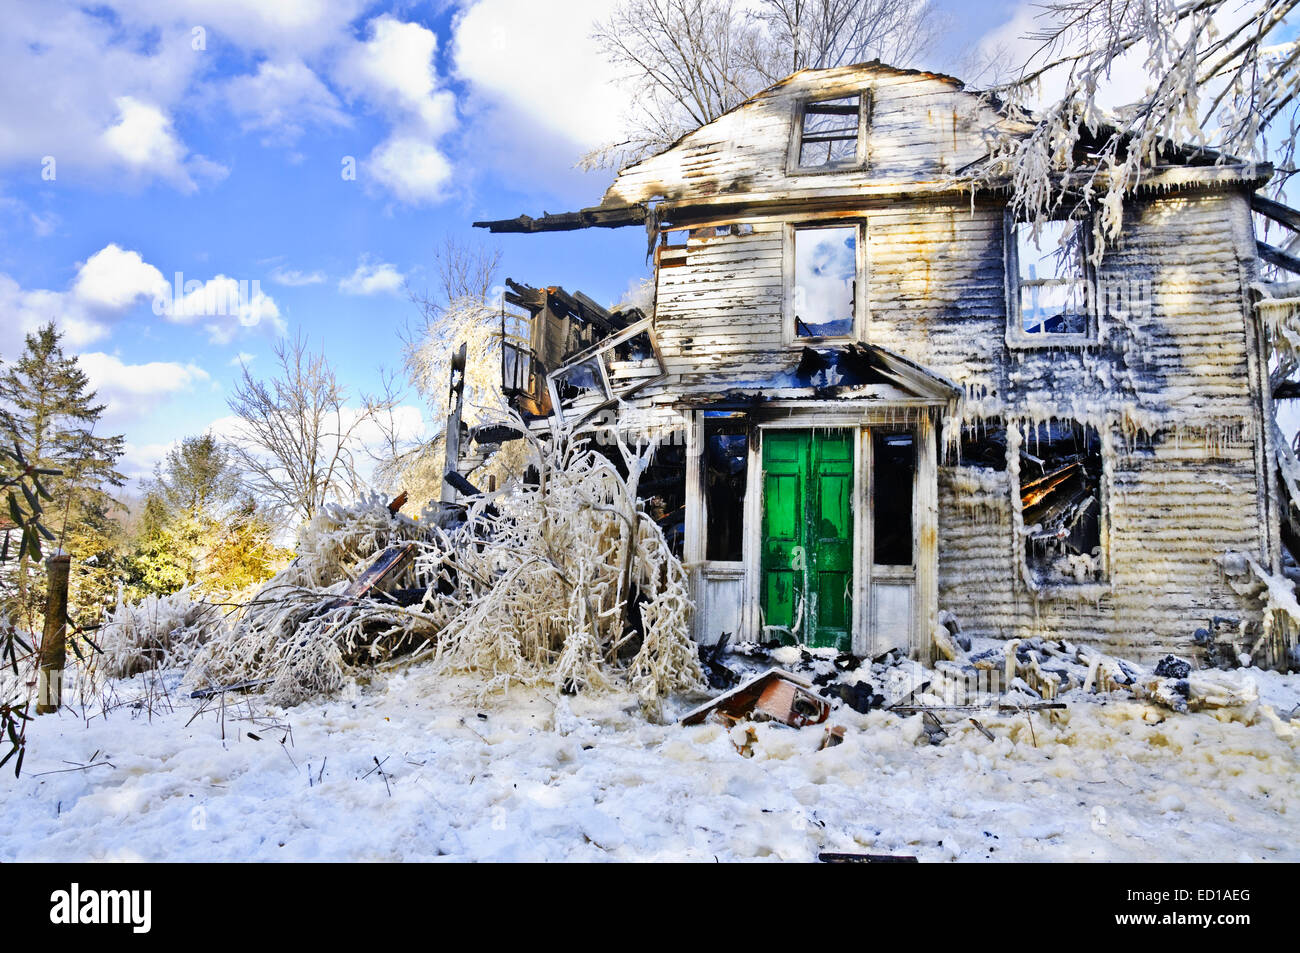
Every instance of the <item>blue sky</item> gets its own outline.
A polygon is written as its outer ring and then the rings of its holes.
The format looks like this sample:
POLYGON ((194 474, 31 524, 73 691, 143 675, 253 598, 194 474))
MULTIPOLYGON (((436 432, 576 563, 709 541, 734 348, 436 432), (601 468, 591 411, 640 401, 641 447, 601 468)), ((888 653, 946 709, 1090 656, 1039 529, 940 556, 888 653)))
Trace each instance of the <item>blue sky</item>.
MULTIPOLYGON (((400 366, 399 330, 417 317, 403 286, 426 287, 434 248, 448 235, 500 245, 505 275, 534 284, 559 283, 613 304, 646 269, 640 229, 492 238, 471 229, 472 220, 572 209, 597 203, 612 174, 575 172, 577 156, 614 136, 626 100, 589 40, 590 25, 610 0, 468 0, 462 3, 367 3, 362 0, 170 0, 116 0, 98 5, 0 0, 0 359, 15 357, 24 331, 51 317, 60 323, 110 409, 102 429, 127 435, 127 474, 145 474, 170 443, 222 420, 242 355, 254 372, 268 371, 276 336, 303 331, 325 351, 354 392, 376 386, 379 366, 400 366), (151 289, 179 273, 214 290, 226 282, 258 282, 263 297, 242 315, 159 314, 151 289), (357 175, 342 174, 350 157, 357 175)), ((928 66, 951 71, 968 42, 1006 28, 1025 3, 943 3, 953 27, 928 66)), ((412 394, 411 427, 421 414, 412 394)))

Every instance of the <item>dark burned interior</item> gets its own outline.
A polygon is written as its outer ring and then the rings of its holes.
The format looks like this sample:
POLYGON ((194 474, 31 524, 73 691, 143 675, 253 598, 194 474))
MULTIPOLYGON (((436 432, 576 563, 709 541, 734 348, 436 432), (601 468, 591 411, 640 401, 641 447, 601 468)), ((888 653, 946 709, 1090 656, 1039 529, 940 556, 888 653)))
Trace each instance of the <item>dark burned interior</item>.
POLYGON ((671 551, 679 558, 683 556, 685 532, 687 449, 682 441, 660 445, 642 477, 638 488, 645 510, 662 530, 671 551))
POLYGON ((949 449, 949 463, 964 466, 987 468, 999 472, 1005 472, 1007 468, 1007 426, 1001 418, 986 418, 963 426, 956 448, 956 460, 950 458, 953 450, 949 449))
POLYGON ((523 312, 502 310, 502 379, 504 396, 525 419, 550 416, 555 410, 547 384, 547 376, 571 364, 559 377, 556 384, 562 400, 579 395, 584 390, 608 391, 608 386, 602 360, 642 360, 654 356, 654 344, 648 333, 625 336, 604 355, 599 345, 615 338, 645 319, 637 308, 611 312, 580 292, 570 294, 557 286, 539 289, 508 280, 504 303, 523 312))
POLYGON ((743 513, 747 482, 749 445, 749 421, 743 414, 708 414, 704 421, 703 469, 705 506, 707 523, 706 560, 738 562, 743 559, 743 513))
POLYGON ((1044 423, 1026 428, 1020 454, 1020 491, 1025 530, 1025 554, 1028 567, 1041 578, 1085 582, 1101 578, 1101 492, 1102 458, 1100 437, 1094 428, 1073 421, 1044 423))

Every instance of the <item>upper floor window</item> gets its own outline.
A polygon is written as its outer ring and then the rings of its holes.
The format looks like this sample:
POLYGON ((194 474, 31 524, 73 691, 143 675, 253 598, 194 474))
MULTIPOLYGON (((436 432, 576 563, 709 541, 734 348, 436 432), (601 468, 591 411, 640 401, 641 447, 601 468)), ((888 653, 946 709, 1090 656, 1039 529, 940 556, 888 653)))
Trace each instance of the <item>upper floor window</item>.
POLYGON ((1014 221, 1008 214, 1007 235, 1009 283, 1009 341, 1024 345, 1086 342, 1093 337, 1087 293, 1086 223, 1075 220, 1060 220, 1041 223, 1035 235, 1033 223, 1014 221))
POLYGON ((864 94, 856 93, 848 96, 807 102, 803 104, 799 122, 797 148, 797 170, 811 171, 852 166, 860 161, 862 130, 864 123, 864 94))
POLYGON ((794 340, 854 336, 858 308, 857 281, 860 226, 850 225, 793 227, 793 278, 790 298, 794 340))

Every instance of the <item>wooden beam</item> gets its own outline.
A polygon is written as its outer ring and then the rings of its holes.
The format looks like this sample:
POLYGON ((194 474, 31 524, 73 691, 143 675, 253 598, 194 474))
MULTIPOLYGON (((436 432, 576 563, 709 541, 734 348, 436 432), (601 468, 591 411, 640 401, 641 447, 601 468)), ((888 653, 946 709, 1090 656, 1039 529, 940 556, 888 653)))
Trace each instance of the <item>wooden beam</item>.
POLYGON ((1257 193, 1251 195, 1251 204, 1254 211, 1286 227, 1294 232, 1300 232, 1300 212, 1257 193))
POLYGON ((1264 242, 1257 242, 1259 256, 1271 264, 1300 276, 1300 259, 1264 242))
POLYGON ((485 228, 494 233, 530 233, 578 230, 595 227, 612 228, 645 224, 648 209, 642 205, 628 205, 630 206, 594 207, 574 212, 555 214, 544 214, 536 218, 526 215, 506 220, 478 221, 472 224, 477 228, 485 228))

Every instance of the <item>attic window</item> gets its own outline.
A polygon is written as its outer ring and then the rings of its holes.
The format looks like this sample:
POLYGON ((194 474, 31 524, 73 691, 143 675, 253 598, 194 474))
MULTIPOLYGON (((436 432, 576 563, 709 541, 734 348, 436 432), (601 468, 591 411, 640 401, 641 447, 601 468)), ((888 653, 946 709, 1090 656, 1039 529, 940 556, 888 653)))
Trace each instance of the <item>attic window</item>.
POLYGON ((799 227, 793 229, 793 279, 791 287, 791 309, 793 316, 793 336, 794 340, 848 337, 853 335, 857 310, 857 286, 859 225, 822 227, 799 227))
POLYGON ((798 150, 798 167, 804 171, 853 165, 858 161, 860 133, 862 121, 862 98, 861 93, 838 98, 804 103, 802 110, 798 150))
POLYGON ((1007 240, 1011 299, 1008 303, 1010 342, 1023 345, 1087 342, 1092 336, 1087 296, 1086 231, 1084 222, 1073 220, 1046 221, 1040 224, 1036 235, 1033 223, 1009 220, 1007 240))

